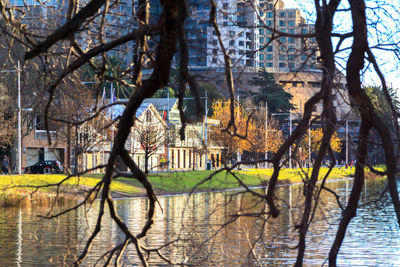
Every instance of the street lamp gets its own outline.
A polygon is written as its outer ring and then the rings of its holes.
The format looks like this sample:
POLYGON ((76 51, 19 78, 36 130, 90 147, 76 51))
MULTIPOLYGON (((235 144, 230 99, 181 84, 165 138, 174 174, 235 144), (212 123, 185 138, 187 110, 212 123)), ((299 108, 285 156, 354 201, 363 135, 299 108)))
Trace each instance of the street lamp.
MULTIPOLYGON (((289 136, 291 135, 292 131, 292 113, 291 111, 288 113, 273 113, 270 115, 275 116, 282 116, 289 115, 289 136)), ((291 149, 292 151, 292 146, 290 146, 289 153, 289 168, 292 168, 292 164, 291 160, 292 156, 291 149)))
POLYGON ((345 131, 346 147, 346 164, 350 163, 349 162, 349 122, 360 122, 360 120, 346 120, 345 123, 345 131))
POLYGON ((18 159, 18 174, 22 174, 22 137, 21 116, 21 112, 24 111, 32 111, 32 109, 30 108, 22 109, 21 106, 21 90, 20 77, 21 73, 20 62, 18 59, 17 64, 17 69, 15 70, 6 70, 0 71, 0 73, 15 72, 17 72, 17 90, 18 94, 17 99, 18 103, 17 104, 17 111, 18 131, 17 145, 18 159))

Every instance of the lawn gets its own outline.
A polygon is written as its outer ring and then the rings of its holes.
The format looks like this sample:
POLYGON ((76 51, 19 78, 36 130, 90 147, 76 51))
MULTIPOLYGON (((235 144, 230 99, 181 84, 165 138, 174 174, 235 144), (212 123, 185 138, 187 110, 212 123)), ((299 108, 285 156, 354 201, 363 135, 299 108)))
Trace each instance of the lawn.
MULTIPOLYGON (((187 171, 183 172, 168 172, 149 174, 149 179, 156 190, 171 192, 187 192, 192 190, 194 186, 203 181, 213 173, 213 171, 187 171)), ((241 187, 237 179, 231 174, 223 171, 216 174, 210 179, 206 181, 197 187, 199 190, 224 189, 236 188, 241 187)), ((263 183, 271 177, 273 170, 271 169, 245 169, 247 170, 234 171, 235 175, 248 186, 258 186, 263 183)), ((301 169, 282 169, 278 180, 284 183, 298 183, 302 181, 301 169)), ((354 167, 352 170, 343 168, 334 168, 329 177, 329 179, 344 179, 354 174, 354 167)), ((122 181, 135 186, 141 186, 139 182, 135 180, 124 178, 117 178, 118 181, 122 181)), ((320 171, 319 179, 323 178, 329 169, 324 167, 320 171)), ((311 175, 311 168, 310 170, 308 175, 311 175)))
MULTIPOLYGON (((154 188, 159 192, 169 193, 182 192, 189 192, 197 185, 197 190, 203 191, 223 189, 229 189, 241 187, 237 179, 238 178, 244 183, 249 186, 257 186, 265 184, 272 174, 273 169, 246 169, 233 172, 235 176, 225 171, 214 173, 214 171, 196 171, 174 172, 168 172, 149 174, 149 178, 154 188)), ((11 188, 1 194, 0 198, 29 192, 38 186, 40 186, 58 183, 66 177, 65 175, 38 175, 25 174, 21 175, 6 175, 0 176, 0 189, 11 188)), ((136 179, 118 177, 111 185, 112 191, 131 195, 137 195, 144 191, 141 185, 136 179)), ((64 182, 65 188, 75 190, 80 187, 87 188, 95 186, 100 180, 103 174, 89 174, 81 178, 73 177, 64 182)), ((304 175, 300 169, 282 169, 278 180, 284 183, 297 183, 301 182, 304 175)), ((328 179, 342 179, 350 177, 354 173, 354 169, 334 168, 328 179)), ((45 187, 39 190, 44 193, 51 193, 55 191, 55 187, 45 187)), ((322 179, 327 172, 329 168, 321 168, 319 179, 322 179)), ((308 173, 311 175, 311 168, 308 173)))

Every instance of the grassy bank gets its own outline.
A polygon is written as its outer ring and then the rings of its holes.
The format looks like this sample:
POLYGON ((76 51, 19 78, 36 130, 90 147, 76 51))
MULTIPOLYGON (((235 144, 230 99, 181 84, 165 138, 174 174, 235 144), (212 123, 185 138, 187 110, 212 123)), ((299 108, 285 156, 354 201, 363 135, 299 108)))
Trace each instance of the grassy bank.
MULTIPOLYGON (((174 172, 150 174, 149 178, 155 189, 161 192, 167 192, 171 193, 178 192, 190 192, 194 186, 208 177, 214 172, 212 171, 189 171, 185 172, 174 172)), ((226 172, 220 172, 197 187, 197 189, 202 191, 237 188, 241 186, 237 179, 232 175, 226 172)), ((273 169, 247 169, 245 170, 240 170, 235 172, 235 175, 248 186, 254 186, 265 185, 272 175, 273 169)), ((299 183, 302 181, 302 171, 299 169, 282 169, 279 178, 279 182, 284 184, 299 183)), ((343 168, 334 168, 329 177, 329 179, 344 179, 354 174, 354 167, 352 170, 343 168)), ((140 184, 135 180, 123 178, 118 178, 118 180, 134 186, 140 186, 140 184)), ((320 180, 324 177, 328 170, 328 168, 321 168, 320 175, 320 180)), ((311 168, 309 171, 309 175, 311 175, 311 168)))
MULTIPOLYGON (((21 175, 0 175, 0 206, 11 206, 20 205, 26 202, 33 202, 38 203, 51 201, 57 193, 57 187, 53 186, 46 187, 41 187, 42 186, 56 184, 67 177, 64 175, 42 174, 41 175, 27 174, 21 175), (42 188, 37 190, 38 186, 42 188)), ((64 200, 73 199, 81 196, 79 193, 88 188, 95 186, 99 181, 99 179, 94 177, 72 177, 63 183, 61 190, 60 201, 64 200)), ((141 193, 142 189, 125 183, 124 182, 114 181, 111 186, 112 191, 132 195, 141 193)))
MULTIPOLYGON (((172 193, 189 192, 198 184, 197 190, 202 191, 226 189, 239 188, 241 186, 237 179, 238 178, 244 183, 249 186, 253 186, 266 185, 272 174, 273 169, 248 169, 244 170, 235 171, 235 176, 224 171, 217 173, 207 180, 206 178, 212 175, 214 171, 198 171, 176 172, 169 172, 150 174, 149 178, 156 191, 160 193, 172 193), (205 181, 199 185, 198 185, 201 181, 205 181)), ((23 175, 16 175, 0 176, 0 206, 10 206, 23 201, 47 201, 55 196, 56 187, 47 187, 41 188, 32 198, 31 193, 39 186, 59 183, 66 175, 33 175, 25 174, 23 175)), ((64 183, 62 190, 63 193, 62 198, 75 198, 78 193, 85 189, 95 186, 100 180, 103 174, 92 174, 87 176, 78 178, 74 176, 64 183)), ((144 191, 139 182, 134 179, 122 178, 118 178, 111 184, 111 189, 116 196, 124 196, 141 195, 144 191)), ((278 182, 282 184, 300 183, 304 175, 300 169, 282 169, 279 177, 278 182)), ((354 174, 354 169, 334 168, 329 177, 330 180, 345 179, 354 174)), ((320 175, 320 180, 324 177, 329 168, 321 168, 320 175)), ((311 168, 307 173, 311 176, 311 168)))

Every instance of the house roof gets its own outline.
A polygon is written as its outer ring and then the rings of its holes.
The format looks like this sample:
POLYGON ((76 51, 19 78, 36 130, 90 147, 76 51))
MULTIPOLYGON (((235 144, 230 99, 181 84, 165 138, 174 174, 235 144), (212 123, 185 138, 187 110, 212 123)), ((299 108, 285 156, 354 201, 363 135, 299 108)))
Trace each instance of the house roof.
POLYGON ((170 111, 174 105, 177 101, 177 98, 148 98, 143 101, 142 105, 146 103, 146 104, 149 103, 153 104, 155 108, 159 111, 167 110, 169 106, 170 111))
MULTIPOLYGON (((122 115, 123 111, 124 111, 126 106, 124 105, 116 105, 110 108, 110 114, 112 114, 112 117, 117 117, 121 115, 122 115)), ((135 115, 137 118, 140 117, 151 104, 152 103, 142 103, 137 110, 135 115)))
POLYGON ((139 118, 146 110, 151 104, 152 103, 142 103, 139 107, 136 112, 136 117, 139 118))

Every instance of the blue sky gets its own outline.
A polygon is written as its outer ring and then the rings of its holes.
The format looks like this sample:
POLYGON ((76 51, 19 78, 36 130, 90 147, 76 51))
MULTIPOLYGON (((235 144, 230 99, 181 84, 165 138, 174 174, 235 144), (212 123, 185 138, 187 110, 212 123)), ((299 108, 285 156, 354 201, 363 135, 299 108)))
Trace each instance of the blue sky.
MULTIPOLYGON (((388 36, 380 35, 379 40, 388 43, 395 41, 400 43, 400 1, 369 0, 366 1, 367 7, 372 8, 367 10, 368 15, 371 19, 371 22, 377 22, 380 26, 379 30, 388 36), (389 7, 389 5, 394 5, 396 8, 389 7), (377 9, 378 6, 382 9, 377 9)), ((388 85, 400 89, 400 74, 398 70, 399 61, 393 53, 374 50, 374 53, 380 66, 381 70, 385 75, 388 85)), ((283 0, 286 8, 299 8, 303 11, 303 15, 308 19, 312 21, 315 18, 314 13, 314 0, 283 0)), ((340 25, 334 30, 341 32, 348 32, 351 26, 351 17, 343 12, 340 12, 335 18, 336 25, 340 25)), ((365 76, 364 85, 380 85, 378 77, 371 71, 367 71, 365 76)), ((377 42, 378 38, 374 31, 370 27, 371 31, 369 39, 370 46, 374 46, 377 42)), ((348 0, 343 0, 341 8, 348 8, 348 0)), ((344 46, 350 46, 352 41, 350 38, 344 46)), ((341 54, 346 58, 346 53, 341 54)), ((338 62, 343 64, 345 61, 340 62, 340 59, 338 62)), ((399 96, 400 94, 400 90, 398 90, 399 96)))

